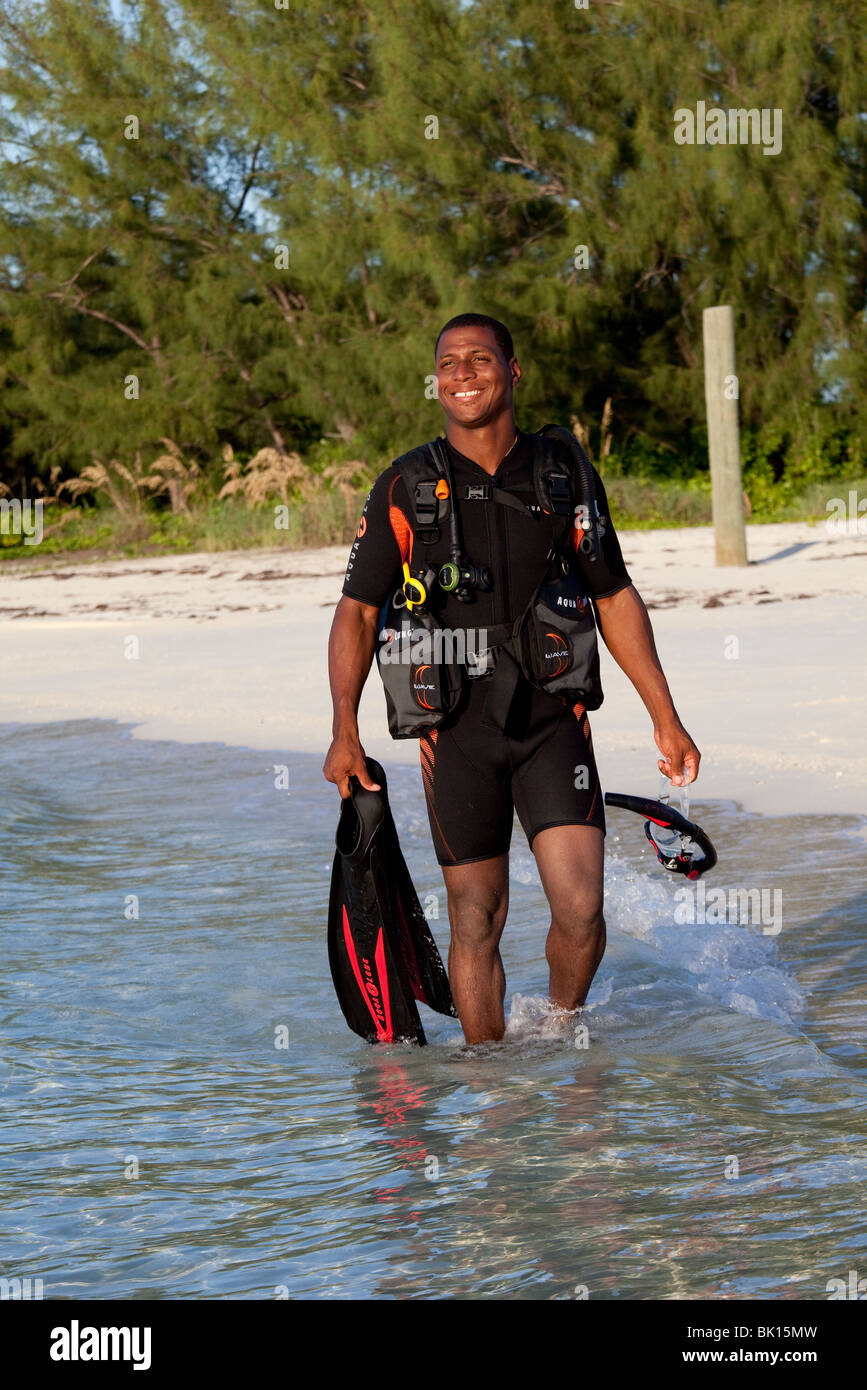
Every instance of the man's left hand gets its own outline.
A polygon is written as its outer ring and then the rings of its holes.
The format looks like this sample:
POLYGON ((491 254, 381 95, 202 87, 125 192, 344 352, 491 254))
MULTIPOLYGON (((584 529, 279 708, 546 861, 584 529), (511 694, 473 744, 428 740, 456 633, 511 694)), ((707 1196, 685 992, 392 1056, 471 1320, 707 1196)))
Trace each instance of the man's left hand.
POLYGON ((654 730, 654 738, 658 748, 663 756, 658 762, 658 768, 674 785, 681 786, 695 781, 698 775, 701 755, 693 740, 678 719, 673 723, 654 730))

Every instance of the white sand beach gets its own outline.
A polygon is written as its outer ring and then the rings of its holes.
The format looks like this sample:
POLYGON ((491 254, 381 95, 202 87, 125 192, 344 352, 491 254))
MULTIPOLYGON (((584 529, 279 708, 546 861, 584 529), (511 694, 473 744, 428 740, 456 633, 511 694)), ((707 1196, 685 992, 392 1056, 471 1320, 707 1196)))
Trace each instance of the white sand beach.
MULTIPOLYGON (((346 548, 233 552, 84 563, 63 556, 6 563, 0 569, 0 723, 102 718, 132 723, 138 737, 213 742, 324 755, 331 734, 325 648, 333 608, 340 593, 346 548)), ((830 536, 824 525, 791 524, 749 527, 746 569, 716 569, 710 528, 620 533, 627 565, 651 612, 662 659, 680 714, 704 754, 694 800, 727 798, 750 810, 778 814, 807 811, 857 813, 867 810, 867 536, 830 536)), ((606 788, 655 795, 659 781, 649 720, 637 695, 603 649, 604 706, 591 718, 597 757, 606 788)), ((417 744, 389 739, 380 682, 373 671, 362 704, 362 734, 367 750, 387 762, 416 762, 417 744)))

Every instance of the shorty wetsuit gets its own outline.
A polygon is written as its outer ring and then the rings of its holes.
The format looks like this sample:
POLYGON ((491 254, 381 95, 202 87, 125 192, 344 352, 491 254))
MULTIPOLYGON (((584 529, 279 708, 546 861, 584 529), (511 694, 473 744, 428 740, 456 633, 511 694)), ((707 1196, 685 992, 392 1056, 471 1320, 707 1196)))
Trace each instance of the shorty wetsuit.
MULTIPOLYGON (((420 738, 421 766, 433 841, 440 865, 472 863, 508 852, 515 809, 530 844, 541 829, 564 824, 588 824, 605 831, 604 808, 586 711, 532 685, 521 677, 503 730, 492 729, 483 718, 489 680, 467 680, 457 709, 443 724, 420 738)), ((546 570, 551 530, 541 516, 533 481, 533 440, 521 432, 492 480, 524 503, 525 511, 486 500, 462 500, 458 503, 464 553, 477 565, 488 564, 494 577, 491 592, 477 591, 469 605, 437 588, 437 616, 444 627, 492 627, 513 621, 526 608, 546 570)), ((448 537, 413 556, 413 507, 397 462, 378 477, 367 500, 350 557, 343 589, 344 595, 381 610, 401 583, 403 562, 438 565, 448 558, 448 537)), ((590 563, 576 547, 572 565, 587 595, 596 599, 610 596, 631 583, 610 518, 604 485, 594 474, 602 528, 600 556, 590 563)), ((448 443, 454 486, 463 499, 464 485, 492 482, 491 476, 448 443)))

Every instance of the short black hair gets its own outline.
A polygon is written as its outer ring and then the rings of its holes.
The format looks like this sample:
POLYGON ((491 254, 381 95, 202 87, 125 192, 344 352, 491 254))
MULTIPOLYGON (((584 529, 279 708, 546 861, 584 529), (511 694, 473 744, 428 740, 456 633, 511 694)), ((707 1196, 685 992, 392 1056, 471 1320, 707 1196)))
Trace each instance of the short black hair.
POLYGON ((471 313, 464 313, 451 318, 440 330, 435 341, 435 357, 438 349, 439 342, 444 333, 452 329, 462 327, 486 327, 492 331, 499 347, 508 362, 514 357, 514 348, 511 333, 503 323, 485 314, 471 313))

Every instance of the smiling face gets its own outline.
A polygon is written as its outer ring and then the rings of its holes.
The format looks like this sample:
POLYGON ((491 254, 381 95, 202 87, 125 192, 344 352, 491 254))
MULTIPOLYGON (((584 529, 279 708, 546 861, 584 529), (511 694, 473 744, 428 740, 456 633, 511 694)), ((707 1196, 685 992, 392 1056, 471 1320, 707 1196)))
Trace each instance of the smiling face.
POLYGON ((468 326, 451 329, 442 335, 437 346, 436 371, 439 399, 447 418, 463 429, 475 429, 491 423, 505 413, 511 417, 513 412, 513 387, 522 375, 516 359, 506 360, 492 330, 484 326, 468 326))

